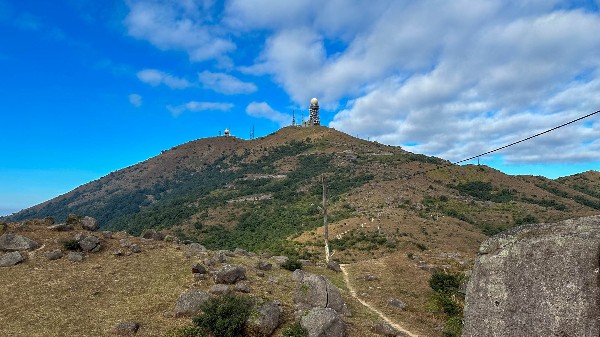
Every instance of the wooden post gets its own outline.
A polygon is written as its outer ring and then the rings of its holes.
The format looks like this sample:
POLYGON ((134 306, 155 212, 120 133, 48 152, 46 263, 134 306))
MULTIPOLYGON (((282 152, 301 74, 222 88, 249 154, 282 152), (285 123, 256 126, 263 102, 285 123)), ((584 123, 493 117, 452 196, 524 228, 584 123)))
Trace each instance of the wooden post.
POLYGON ((329 263, 330 255, 329 251, 328 236, 328 230, 327 209, 327 200, 326 187, 325 178, 323 174, 322 176, 323 200, 323 204, 324 224, 324 235, 325 251, 325 255, 326 263, 329 263))

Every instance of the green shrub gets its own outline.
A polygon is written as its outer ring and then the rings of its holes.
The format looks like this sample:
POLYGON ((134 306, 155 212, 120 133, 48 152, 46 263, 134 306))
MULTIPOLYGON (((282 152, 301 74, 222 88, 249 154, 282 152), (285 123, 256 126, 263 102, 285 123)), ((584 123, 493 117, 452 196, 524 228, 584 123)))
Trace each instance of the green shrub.
POLYGON ((294 258, 290 258, 285 262, 281 264, 281 267, 290 271, 294 271, 297 269, 302 269, 302 265, 300 261, 298 259, 294 258))
POLYGON ((77 251, 81 249, 81 248, 79 244, 76 240, 69 240, 63 243, 64 250, 65 249, 71 251, 77 251))
POLYGON ((165 335, 165 337, 202 337, 207 336, 203 333, 202 329, 196 326, 183 326, 185 327, 181 327, 168 331, 165 335))
POLYGON ((252 305, 250 298, 233 295, 224 295, 224 296, 213 298, 202 305, 202 315, 193 318, 194 324, 203 330, 211 333, 216 337, 235 337, 242 336, 244 325, 250 314, 252 305))
POLYGON ((432 289, 437 292, 450 293, 456 293, 460 286, 462 281, 462 277, 460 274, 441 272, 435 272, 429 280, 429 284, 432 289))
POLYGON ((461 319, 458 317, 450 317, 446 322, 446 323, 442 332, 442 336, 445 337, 460 337, 462 333, 462 328, 463 324, 461 319))
POLYGON ((308 335, 307 331, 303 328, 302 327, 299 322, 296 322, 296 323, 289 325, 284 329, 282 333, 282 337, 308 337, 308 335))

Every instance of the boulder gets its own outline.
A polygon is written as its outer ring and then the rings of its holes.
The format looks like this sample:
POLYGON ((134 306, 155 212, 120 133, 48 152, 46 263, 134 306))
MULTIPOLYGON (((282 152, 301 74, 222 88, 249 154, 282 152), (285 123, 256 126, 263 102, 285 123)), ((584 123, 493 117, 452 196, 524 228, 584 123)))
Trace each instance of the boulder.
POLYGON ((124 336, 136 334, 140 327, 140 324, 136 322, 130 321, 126 321, 124 322, 120 322, 113 327, 112 329, 112 333, 118 335, 124 335, 124 336))
POLYGON ((185 253, 187 257, 198 256, 199 256, 204 253, 208 250, 202 245, 198 243, 191 243, 186 245, 185 246, 185 253))
POLYGON ((327 264, 327 268, 334 271, 338 273, 342 271, 340 266, 339 263, 338 263, 334 261, 329 261, 327 264))
POLYGON ((146 239, 149 239, 157 241, 163 241, 165 237, 162 233, 157 232, 153 230, 148 230, 143 233, 142 237, 146 239))
POLYGON ((234 254, 241 256, 249 256, 249 255, 248 251, 245 250, 240 248, 236 248, 234 251, 234 254))
POLYGON ((49 230, 58 231, 69 231, 74 229, 72 225, 64 223, 59 223, 61 224, 54 224, 47 227, 49 230))
POLYGON ((271 258, 275 260, 279 265, 286 263, 289 259, 288 257, 284 256, 272 256, 271 258))
POLYGON ((86 252, 93 251, 100 245, 100 241, 96 236, 90 235, 89 236, 85 236, 79 240, 78 241, 79 244, 82 250, 86 252))
POLYGON ((300 321, 301 325, 307 332, 309 337, 344 337, 346 334, 346 325, 340 316, 338 312, 330 308, 325 308, 319 307, 311 309, 305 316, 303 316, 300 321))
POLYGON ((185 292, 180 295, 176 302, 175 309, 175 317, 188 316, 192 316, 198 314, 203 303, 204 303, 210 299, 210 295, 204 291, 196 289, 192 289, 185 292))
POLYGON ((238 281, 246 279, 245 271, 246 272, 245 268, 239 266, 229 265, 225 265, 215 273, 214 278, 215 283, 220 284, 234 284, 238 281))
POLYGON ((68 259, 73 262, 81 262, 83 259, 83 254, 82 254, 78 252, 70 251, 67 256, 68 259))
POLYGON ((141 253, 142 251, 140 247, 138 246, 140 245, 135 244, 131 244, 130 248, 133 253, 141 253))
POLYGON ((17 234, 5 233, 0 238, 0 251, 22 251, 35 249, 39 247, 38 243, 26 237, 17 234))
POLYGON ((55 250, 47 251, 45 254, 46 258, 49 260, 56 260, 60 259, 63 255, 62 251, 59 249, 53 249, 55 250))
POLYGON ((245 327, 247 335, 252 336, 271 336, 276 328, 279 326, 282 313, 281 307, 274 302, 268 302, 258 307, 258 308, 247 321, 245 327))
POLYGON ((120 246, 127 248, 131 246, 131 242, 127 239, 124 238, 119 240, 120 246))
POLYGON ((573 337, 578 336, 593 337, 600 336, 600 288, 599 284, 600 256, 600 215, 551 224, 526 225, 518 227, 492 237, 482 243, 467 289, 463 337, 486 336, 502 337, 515 336, 550 336, 573 337))
POLYGON ((297 309, 303 310, 316 307, 326 308, 330 308, 341 314, 343 314, 346 310, 344 302, 338 289, 328 280, 324 276, 304 272, 301 270, 297 270, 292 273, 292 278, 296 283, 294 294, 294 302, 296 305, 297 309))
POLYGON ((227 285, 223 284, 215 284, 209 289, 209 293, 215 295, 223 295, 231 293, 231 289, 227 285))
POLYGON ((397 309, 403 310, 405 309, 407 305, 402 301, 396 298, 389 298, 387 302, 388 305, 397 309))
POLYGON ((381 322, 372 326, 371 331, 376 334, 386 336, 392 337, 397 336, 403 336, 401 337, 407 336, 407 335, 399 331, 386 322, 381 322))
POLYGON ((267 271, 272 269, 272 264, 262 260, 261 260, 257 262, 256 267, 256 268, 260 270, 267 271))
POLYGON ((249 293, 250 291, 250 290, 249 286, 245 283, 240 282, 240 283, 235 284, 235 288, 234 286, 235 291, 243 293, 249 293))
POLYGON ((222 250, 220 250, 215 252, 213 259, 214 260, 218 263, 222 263, 227 262, 228 258, 227 257, 226 251, 222 250))
POLYGON ((96 219, 92 217, 86 216, 85 216, 78 221, 81 225, 83 229, 90 231, 94 231, 98 230, 99 227, 96 219))
POLYGON ((202 265, 198 263, 197 263, 193 265, 191 269, 192 273, 197 274, 205 274, 207 273, 207 269, 202 265))
POLYGON ((10 252, 3 255, 0 255, 0 267, 8 267, 13 266, 23 261, 24 259, 20 252, 16 251, 12 252, 10 252))

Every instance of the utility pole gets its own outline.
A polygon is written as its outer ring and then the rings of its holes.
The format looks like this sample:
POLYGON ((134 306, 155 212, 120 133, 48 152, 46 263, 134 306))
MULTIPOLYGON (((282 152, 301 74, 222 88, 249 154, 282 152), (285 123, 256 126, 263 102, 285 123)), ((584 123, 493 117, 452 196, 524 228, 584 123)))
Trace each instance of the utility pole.
POLYGON ((326 176, 322 175, 323 200, 323 204, 324 224, 324 235, 325 251, 325 255, 326 263, 330 263, 330 257, 328 239, 328 230, 327 209, 327 201, 326 186, 325 177, 326 176))

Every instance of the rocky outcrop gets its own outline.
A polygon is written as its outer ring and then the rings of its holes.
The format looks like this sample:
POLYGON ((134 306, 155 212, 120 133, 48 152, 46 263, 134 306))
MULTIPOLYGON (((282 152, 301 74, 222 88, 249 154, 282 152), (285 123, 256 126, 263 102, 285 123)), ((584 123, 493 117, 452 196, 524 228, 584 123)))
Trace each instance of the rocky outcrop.
POLYGON ((330 308, 319 308, 312 308, 306 315, 302 317, 300 322, 302 327, 307 331, 309 337, 344 337, 346 334, 346 325, 340 316, 338 312, 330 308))
POLYGON ((0 251, 22 251, 35 249, 39 247, 38 243, 28 238, 23 236, 10 233, 4 233, 0 238, 0 251))
POLYGON ((519 227, 490 238, 481 245, 473 273, 467 288, 463 337, 488 336, 499 337, 526 336, 595 337, 600 336, 600 284, 599 280, 600 260, 600 215, 552 224, 528 225, 519 227))
POLYGON ((338 289, 328 280, 324 276, 304 272, 298 269, 292 274, 292 278, 296 283, 294 294, 294 299, 297 309, 302 310, 317 307, 326 308, 330 308, 339 313, 344 313, 346 310, 344 302, 338 289))
POLYGON ((192 289, 185 292, 181 294, 177 300, 174 313, 176 317, 185 316, 192 316, 197 314, 200 312, 202 304, 210 299, 210 295, 204 291, 196 289, 192 289))
POLYGON ((23 257, 20 252, 17 251, 13 252, 7 253, 3 255, 0 255, 0 267, 8 267, 13 266, 23 261, 23 257))

